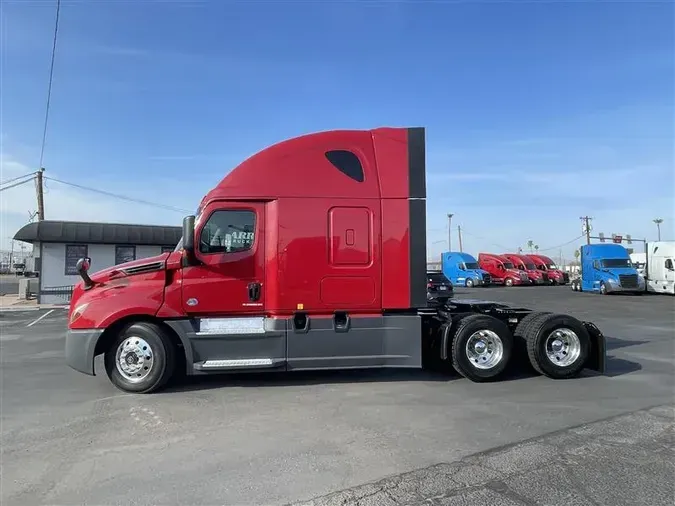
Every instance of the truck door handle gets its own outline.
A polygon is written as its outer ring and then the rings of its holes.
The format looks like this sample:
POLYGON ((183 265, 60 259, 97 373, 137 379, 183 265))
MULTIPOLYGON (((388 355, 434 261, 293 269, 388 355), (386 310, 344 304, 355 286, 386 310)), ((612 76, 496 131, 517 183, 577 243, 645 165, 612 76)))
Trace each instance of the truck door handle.
POLYGON ((248 296, 250 301, 258 301, 260 297, 261 288, 261 284, 258 282, 253 282, 248 284, 248 296))

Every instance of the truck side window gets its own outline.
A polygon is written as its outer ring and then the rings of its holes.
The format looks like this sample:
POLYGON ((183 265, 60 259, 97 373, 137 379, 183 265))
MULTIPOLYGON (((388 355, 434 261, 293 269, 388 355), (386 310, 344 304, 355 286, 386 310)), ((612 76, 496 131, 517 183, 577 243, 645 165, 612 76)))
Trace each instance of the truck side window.
POLYGON ((224 253, 231 253, 249 250, 252 246, 255 238, 255 226, 256 216, 253 211, 237 210, 217 210, 211 215, 201 231, 199 250, 203 254, 224 253))
POLYGON ((333 150, 325 153, 325 155, 329 162, 341 172, 352 179, 358 182, 364 182, 364 172, 361 163, 355 154, 346 150, 333 150))
POLYGON ((667 259, 665 262, 665 268, 669 270, 673 270, 674 269, 672 260, 671 259, 667 259))

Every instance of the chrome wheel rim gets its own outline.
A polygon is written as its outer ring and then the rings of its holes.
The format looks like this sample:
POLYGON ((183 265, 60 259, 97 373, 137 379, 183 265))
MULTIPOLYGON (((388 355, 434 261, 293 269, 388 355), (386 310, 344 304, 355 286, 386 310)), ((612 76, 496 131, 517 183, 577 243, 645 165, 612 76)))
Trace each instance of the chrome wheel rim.
POLYGON ((467 279, 466 282, 466 286, 468 287, 472 287, 474 283, 473 284, 473 280, 469 279, 467 279))
POLYGON ((549 361, 559 367, 566 367, 576 362, 581 354, 581 342, 577 334, 572 330, 565 328, 559 328, 552 332, 547 338, 545 342, 545 349, 546 355, 549 361))
POLYGON ((154 353, 148 342, 139 337, 129 337, 122 342, 118 347, 116 353, 116 366, 119 373, 127 380, 132 383, 138 383, 145 379, 151 372, 154 364, 154 353))
POLYGON ((473 333, 468 339, 465 348, 466 355, 473 366, 478 369, 485 370, 493 368, 501 362, 504 354, 504 347, 500 338, 495 332, 488 330, 483 330, 473 333))

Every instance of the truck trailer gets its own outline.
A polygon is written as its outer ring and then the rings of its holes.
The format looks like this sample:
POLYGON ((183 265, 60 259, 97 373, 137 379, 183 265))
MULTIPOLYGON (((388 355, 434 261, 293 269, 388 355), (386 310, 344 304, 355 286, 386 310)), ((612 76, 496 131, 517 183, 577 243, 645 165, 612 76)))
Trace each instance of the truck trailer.
POLYGON ((645 292, 645 280, 632 265, 628 251, 620 244, 603 243, 584 245, 580 247, 581 276, 573 281, 571 286, 574 291, 594 292, 605 295, 613 293, 626 293, 641 294, 645 292))
POLYGON ((604 372, 606 351, 604 336, 595 324, 562 314, 542 312, 486 301, 450 299, 443 307, 428 307, 426 285, 426 227, 425 132, 423 128, 379 128, 370 130, 340 130, 308 134, 275 144, 243 161, 203 198, 194 215, 184 217, 182 238, 173 252, 117 265, 90 275, 87 258, 77 262, 82 281, 75 286, 70 304, 65 351, 67 365, 86 374, 95 375, 94 358, 103 354, 106 373, 114 385, 125 392, 148 393, 161 389, 178 370, 190 376, 241 371, 283 371, 367 368, 453 368, 461 375, 476 382, 498 379, 516 353, 523 353, 536 371, 553 379, 571 378, 585 368, 604 372))
POLYGON ((441 257, 442 259, 442 271, 455 286, 464 286, 469 288, 477 286, 481 286, 485 287, 491 285, 491 277, 489 273, 481 269, 476 259, 468 253, 458 252, 444 252, 441 257))

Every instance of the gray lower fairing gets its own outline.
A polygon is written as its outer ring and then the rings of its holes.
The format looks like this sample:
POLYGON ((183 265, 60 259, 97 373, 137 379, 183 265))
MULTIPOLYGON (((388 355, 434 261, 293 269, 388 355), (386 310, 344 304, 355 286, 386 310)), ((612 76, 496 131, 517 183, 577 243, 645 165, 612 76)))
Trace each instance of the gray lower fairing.
POLYGON ((179 336, 185 350, 187 374, 206 374, 213 372, 260 369, 297 370, 404 367, 418 368, 422 367, 422 317, 416 314, 350 317, 345 320, 337 320, 331 316, 317 317, 308 316, 306 321, 299 322, 292 317, 282 318, 247 317, 225 318, 196 318, 165 321, 179 336))

